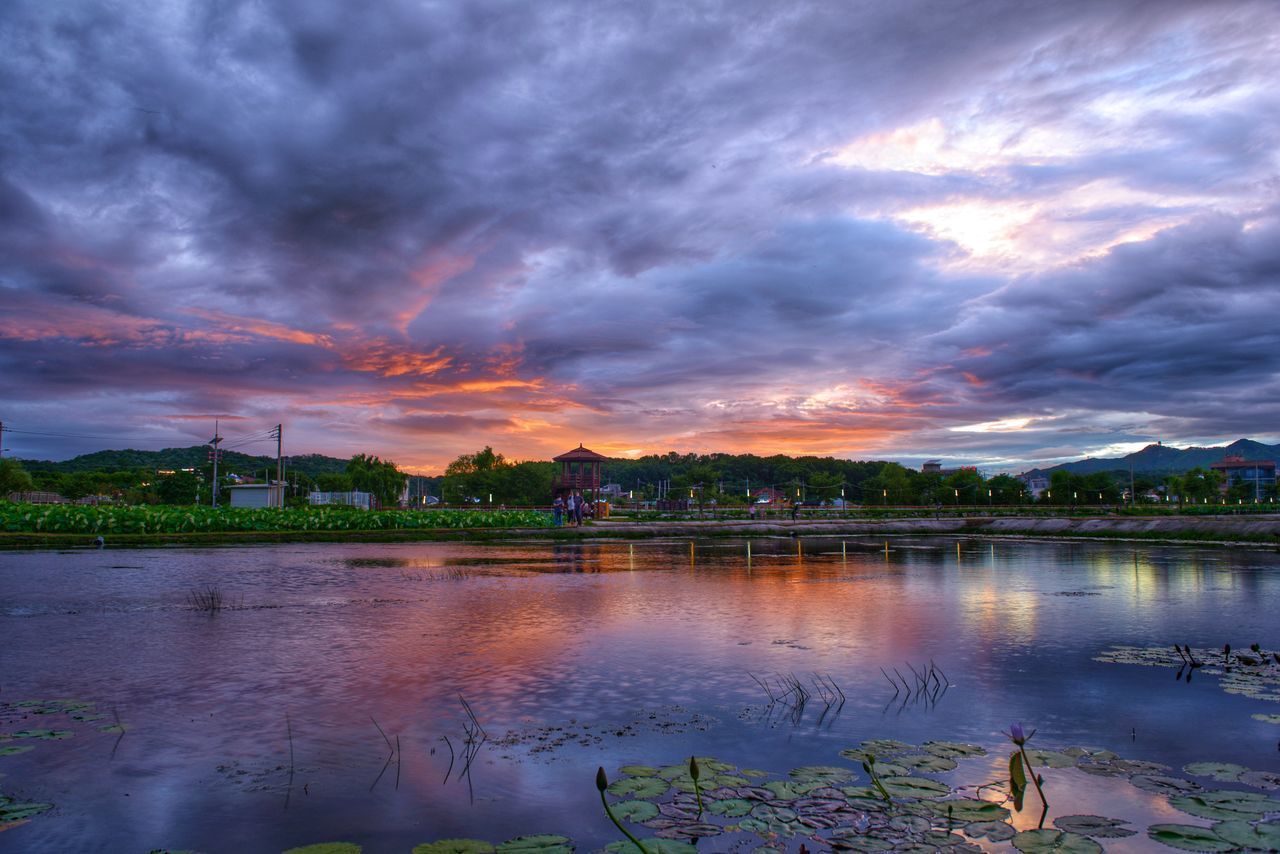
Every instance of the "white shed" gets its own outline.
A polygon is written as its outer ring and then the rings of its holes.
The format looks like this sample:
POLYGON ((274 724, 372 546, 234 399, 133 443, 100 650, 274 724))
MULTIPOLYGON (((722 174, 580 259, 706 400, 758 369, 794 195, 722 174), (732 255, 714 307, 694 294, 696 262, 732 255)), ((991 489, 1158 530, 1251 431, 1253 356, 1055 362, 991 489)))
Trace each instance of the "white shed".
POLYGON ((231 494, 231 507, 257 508, 283 507, 283 484, 243 484, 225 487, 231 494))

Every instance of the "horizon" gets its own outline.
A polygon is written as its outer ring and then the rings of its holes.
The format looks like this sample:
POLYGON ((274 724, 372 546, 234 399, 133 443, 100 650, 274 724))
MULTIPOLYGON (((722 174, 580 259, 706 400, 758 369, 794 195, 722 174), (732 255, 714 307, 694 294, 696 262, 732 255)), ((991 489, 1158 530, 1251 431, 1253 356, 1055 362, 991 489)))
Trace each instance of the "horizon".
POLYGON ((469 2, 436 8, 392 1, 369 13, 338 2, 123 7, 15 2, 0 10, 0 140, 0 405, 5 457, 67 460, 102 442, 148 448, 206 443, 217 418, 228 449, 262 450, 266 428, 285 423, 284 446, 342 458, 365 451, 421 472, 488 445, 515 459, 547 459, 581 442, 608 456, 721 452, 915 462, 935 458, 1003 473, 1126 454, 1151 444, 1213 447, 1218 435, 1278 442, 1280 176, 1280 15, 1271 1, 1026 4, 977 0, 964 4, 909 3, 842 9, 819 3, 756 7, 708 2, 695 9, 469 2))
MULTIPOLYGON (((1113 457, 1085 456, 1027 468, 1020 471, 996 470, 979 462, 926 456, 915 459, 890 460, 871 458, 848 458, 815 455, 821 457, 859 463, 874 462, 895 463, 909 469, 919 469, 925 461, 941 459, 947 468, 974 467, 988 477, 1000 474, 1021 475, 1039 469, 1050 469, 1060 465, 1099 459, 1121 459, 1151 447, 1161 446, 1180 451, 1225 449, 1240 442, 1253 442, 1261 444, 1271 444, 1247 437, 1206 445, 1189 445, 1181 447, 1158 441, 1126 454, 1113 457)), ((133 451, 151 453, 188 450, 207 445, 176 446, 154 449, 130 448, 104 448, 60 459, 36 459, 12 457, 20 462, 43 463, 65 462, 80 456, 102 453, 133 451)), ((405 474, 414 477, 445 477, 444 466, 437 472, 414 471, 398 464, 396 460, 386 460, 398 465, 405 474)), ((307 451, 299 454, 284 454, 285 461, 292 457, 311 456, 323 456, 333 459, 345 459, 313 451, 307 451)), ((259 458, 273 459, 274 455, 254 453, 233 448, 224 450, 259 458)), ((516 458, 507 456, 508 462, 548 462, 552 459, 516 458)), ((647 456, 663 456, 680 451, 653 452, 647 456)), ((733 454, 726 451, 711 451, 706 455, 733 454)), ((640 457, 611 457, 616 460, 632 460, 640 457)), ((796 454, 787 456, 794 458, 814 455, 796 454)), ((494 452, 505 455, 501 448, 494 448, 494 452)), ((773 456, 761 453, 762 457, 773 456)))

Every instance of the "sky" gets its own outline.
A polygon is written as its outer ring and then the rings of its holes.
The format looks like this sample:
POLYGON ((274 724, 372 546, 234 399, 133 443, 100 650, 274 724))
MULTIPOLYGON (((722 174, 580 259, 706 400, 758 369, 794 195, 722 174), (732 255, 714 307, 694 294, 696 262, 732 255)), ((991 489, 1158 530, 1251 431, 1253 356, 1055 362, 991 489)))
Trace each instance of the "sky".
POLYGON ((1158 440, 1175 445, 1280 440, 1280 6, 1264 2, 970 0, 945 2, 377 2, 303 0, 123 3, 11 0, 0 5, 0 411, 6 456, 59 459, 102 448, 159 448, 208 442, 215 427, 242 451, 274 453, 263 431, 283 423, 285 453, 375 454, 426 474, 488 444, 513 459, 547 459, 581 443, 609 456, 722 451, 972 463, 1009 472, 1078 457, 1120 455, 1158 440))

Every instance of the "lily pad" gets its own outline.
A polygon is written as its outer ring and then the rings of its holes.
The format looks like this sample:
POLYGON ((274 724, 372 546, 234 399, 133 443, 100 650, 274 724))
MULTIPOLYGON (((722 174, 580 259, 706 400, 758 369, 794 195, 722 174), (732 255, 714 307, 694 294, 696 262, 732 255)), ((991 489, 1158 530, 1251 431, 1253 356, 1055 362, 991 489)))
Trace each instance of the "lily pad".
POLYGON ((972 822, 964 827, 965 833, 971 837, 980 839, 984 838, 994 842, 1006 841, 1014 836, 1016 831, 1010 824, 1001 821, 972 822))
POLYGON ((1180 778, 1158 775, 1138 775, 1130 778, 1131 784, 1145 791, 1163 795, 1177 795, 1199 791, 1202 787, 1197 783, 1180 778))
POLYGON ((703 822, 699 823, 677 825, 658 832, 659 836, 664 838, 687 839, 698 839, 721 835, 725 829, 719 825, 703 822))
POLYGON ((772 792, 777 800, 793 800, 803 796, 814 789, 826 785, 818 781, 797 781, 771 781, 765 784, 764 788, 772 792))
POLYGON ((949 814, 953 820, 959 823, 1001 821, 1009 816, 1009 810, 1001 805, 984 800, 964 798, 952 800, 934 801, 930 805, 939 816, 945 818, 949 814))
POLYGON ((738 798, 729 798, 706 802, 706 808, 710 813, 725 817, 741 817, 749 814, 754 804, 749 800, 738 798))
MULTIPOLYGON (((497 854, 507 854, 511 852, 542 852, 542 854, 573 854, 574 846, 569 838, 557 835, 542 834, 518 837, 499 844, 496 848, 497 854)), ((653 806, 646 803, 645 806, 653 806)))
POLYGON ((1197 817, 1214 820, 1247 819, 1260 818, 1264 813, 1280 810, 1280 802, 1265 795, 1254 792, 1227 790, 1221 790, 1171 797, 1169 801, 1170 805, 1181 811, 1197 817))
POLYGON ((1059 829, 1096 838, 1121 838, 1135 835, 1136 831, 1123 827, 1127 822, 1123 820, 1091 815, 1069 815, 1055 818, 1053 824, 1059 829))
POLYGON ((923 751, 939 756, 953 758, 980 756, 985 756, 988 752, 980 746, 970 744, 946 741, 927 741, 922 745, 923 751))
POLYGON ((891 796, 905 798, 929 799, 942 797, 950 793, 951 789, 947 785, 931 779, 915 777, 887 777, 880 781, 891 796))
POLYGON ((888 824, 890 829, 911 834, 922 834, 928 831, 932 826, 931 821, 921 816, 911 815, 899 815, 891 818, 888 824))
POLYGON ((1257 788, 1269 790, 1280 789, 1280 774, 1264 771, 1248 771, 1239 776, 1239 782, 1257 788))
POLYGON ((793 821, 799 816, 796 811, 787 807, 777 806, 765 803, 752 805, 751 816, 756 819, 770 823, 784 823, 793 821))
POLYGON ((659 769, 650 766, 638 765, 628 765, 620 768, 619 772, 624 775, 632 777, 652 777, 658 775, 659 769))
POLYGON ((793 769, 788 774, 793 778, 802 782, 815 781, 821 781, 827 784, 852 780, 856 775, 851 769, 834 766, 806 766, 793 769))
POLYGON ((1230 820, 1214 825, 1213 831, 1224 840, 1245 848, 1272 851, 1280 850, 1280 823, 1270 822, 1254 825, 1242 820, 1230 820))
MULTIPOLYGON (((698 854, 698 850, 694 845, 680 840, 653 838, 639 840, 649 854, 698 854)), ((634 843, 628 840, 619 840, 606 845, 603 850, 612 854, 639 854, 634 843)))
POLYGON ((1210 777, 1216 780, 1227 782, 1237 781, 1239 775, 1251 770, 1243 766, 1231 763, 1198 762, 1189 764, 1183 767, 1184 772, 1193 776, 1210 777))
POLYGON ((668 790, 670 784, 664 779, 657 777, 633 777, 618 780, 609 785, 607 791, 616 796, 646 799, 660 796, 668 790))
POLYGON ((415 846, 412 850, 412 854, 492 854, 496 850, 492 844, 482 840, 470 839, 446 839, 430 843, 426 843, 415 846))
POLYGON ((1148 827, 1148 835, 1151 839, 1167 846, 1184 850, 1203 852, 1214 852, 1231 851, 1239 847, 1217 835, 1211 828, 1191 825, 1175 824, 1158 824, 1148 827))
POLYGON ((933 829, 924 834, 921 839, 921 848, 934 853, 940 848, 946 850, 951 849, 963 851, 970 851, 981 852, 980 848, 972 845, 961 835, 943 830, 933 829))
POLYGON ((655 804, 644 800, 627 800, 610 805, 613 812, 619 819, 640 823, 647 821, 659 815, 659 809, 655 804))
POLYGON ((0 823, 22 820, 49 810, 53 808, 53 804, 43 803, 7 803, 0 806, 0 823))
POLYGON ((9 734, 9 738, 18 739, 59 740, 70 738, 75 734, 71 731, 59 731, 43 729, 44 730, 23 730, 9 734))
MULTIPOLYGON (((361 854, 362 848, 359 844, 340 842, 331 842, 327 843, 320 843, 288 849, 282 854, 361 854)), ((414 848, 415 854, 418 850, 414 848)))
POLYGON ((0 747, 0 756, 5 756, 23 753, 34 749, 34 745, 5 745, 0 747))
POLYGON ((1280 724, 1280 714, 1266 714, 1258 713, 1251 716, 1253 719, 1272 724, 1280 724))
POLYGON ((1095 854, 1104 850, 1097 842, 1084 835, 1054 829, 1038 829, 1019 832, 1010 840, 1013 847, 1027 854, 1036 854, 1059 851, 1074 854, 1095 854))
POLYGON ((1053 768, 1067 768, 1074 767, 1076 763, 1076 758, 1062 752, 1049 750, 1035 749, 1027 749, 1026 753, 1031 760, 1033 767, 1037 770, 1044 767, 1053 768))
POLYGON ((853 829, 849 829, 846 835, 838 835, 843 832, 838 830, 830 841, 831 848, 837 851, 870 852, 889 851, 895 849, 892 842, 872 836, 864 835, 853 829))
POLYGON ((914 754, 895 757, 894 763, 906 767, 911 770, 926 773, 937 773, 953 770, 958 766, 953 758, 929 754, 914 754))

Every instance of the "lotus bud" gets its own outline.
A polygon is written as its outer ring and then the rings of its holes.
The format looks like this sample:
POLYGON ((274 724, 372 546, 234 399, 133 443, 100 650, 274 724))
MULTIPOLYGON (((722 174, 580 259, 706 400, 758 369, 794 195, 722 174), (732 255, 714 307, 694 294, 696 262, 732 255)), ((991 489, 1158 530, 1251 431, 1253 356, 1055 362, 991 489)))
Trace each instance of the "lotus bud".
POLYGON ((689 762, 689 773, 691 778, 695 781, 699 780, 700 770, 695 757, 691 756, 689 762))
POLYGON ((603 793, 609 785, 606 774, 603 767, 599 767, 596 779, 596 785, 598 790, 603 793))

